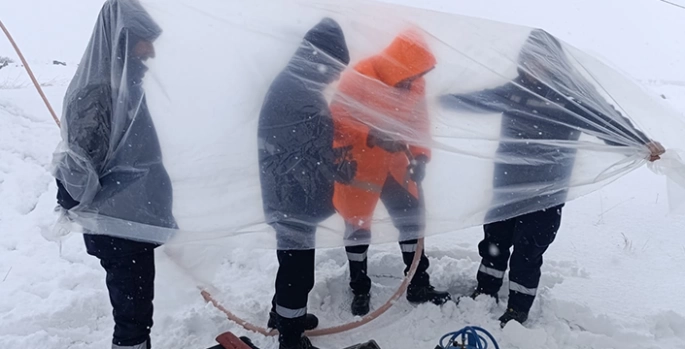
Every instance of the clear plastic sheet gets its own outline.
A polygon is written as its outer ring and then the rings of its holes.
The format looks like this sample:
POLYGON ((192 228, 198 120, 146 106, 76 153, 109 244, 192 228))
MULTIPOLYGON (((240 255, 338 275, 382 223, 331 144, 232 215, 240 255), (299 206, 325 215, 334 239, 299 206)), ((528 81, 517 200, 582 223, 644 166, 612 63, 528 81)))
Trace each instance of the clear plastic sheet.
MULTIPOLYGON (((685 128, 679 116, 613 69, 541 30, 461 16, 368 1, 270 0, 235 1, 213 0, 110 0, 104 5, 90 43, 64 101, 62 142, 55 155, 55 175, 79 204, 67 214, 87 232, 178 246, 199 246, 298 249, 396 241, 449 232, 556 206, 598 189, 648 162, 652 140, 678 149, 685 128)), ((661 173, 679 173, 680 158, 669 156, 669 162, 658 168, 661 173)))

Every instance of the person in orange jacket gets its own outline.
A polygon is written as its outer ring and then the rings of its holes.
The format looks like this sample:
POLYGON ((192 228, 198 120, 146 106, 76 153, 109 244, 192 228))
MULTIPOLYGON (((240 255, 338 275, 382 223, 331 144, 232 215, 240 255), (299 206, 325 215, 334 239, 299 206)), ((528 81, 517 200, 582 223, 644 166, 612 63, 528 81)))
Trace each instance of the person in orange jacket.
MULTIPOLYGON (((425 81, 423 76, 435 67, 436 60, 420 33, 414 30, 409 30, 402 33, 381 53, 361 61, 354 68, 343 75, 331 108, 335 126, 334 147, 348 149, 345 156, 348 160, 357 162, 357 171, 353 181, 346 183, 335 183, 333 203, 338 213, 344 218, 346 225, 345 239, 349 242, 353 241, 358 245, 346 247, 350 268, 350 285, 355 295, 350 309, 354 315, 366 315, 369 311, 371 281, 367 275, 367 253, 372 217, 379 199, 383 202, 395 226, 400 232, 400 244, 407 272, 414 258, 418 237, 425 225, 424 206, 419 185, 425 176, 425 167, 431 156, 431 150, 419 144, 429 139, 429 121, 425 99, 425 81)), ((413 303, 431 302, 440 305, 451 299, 449 293, 436 291, 431 285, 427 271, 430 262, 423 253, 417 271, 407 291, 407 299, 413 303)))

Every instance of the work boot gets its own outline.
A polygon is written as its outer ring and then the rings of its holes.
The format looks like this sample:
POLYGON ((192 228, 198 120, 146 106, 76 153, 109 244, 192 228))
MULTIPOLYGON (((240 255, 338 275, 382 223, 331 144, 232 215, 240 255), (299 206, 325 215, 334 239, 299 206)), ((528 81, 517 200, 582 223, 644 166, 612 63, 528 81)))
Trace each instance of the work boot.
MULTIPOLYGON (((304 327, 306 331, 314 329, 318 327, 319 321, 317 317, 313 314, 305 314, 304 327)), ((276 312, 276 311, 272 309, 269 315, 268 328, 278 328, 278 320, 280 317, 276 312)))
POLYGON ((470 298, 474 300, 478 297, 482 295, 488 296, 489 297, 494 298, 497 304, 499 303, 499 299, 497 293, 493 293, 485 292, 482 288, 478 287, 471 295, 470 298))
POLYGON ((279 349, 318 349, 311 345, 311 343, 308 338, 304 336, 304 328, 306 320, 306 315, 295 318, 287 318, 280 316, 277 322, 277 328, 279 332, 279 349))
POLYGON ((306 336, 302 336, 299 341, 296 342, 290 345, 287 345, 281 342, 279 349, 318 349, 317 347, 313 346, 310 340, 306 336))
POLYGON ((513 320, 521 324, 528 320, 528 312, 516 310, 512 308, 508 308, 506 312, 499 318, 501 328, 504 328, 508 322, 513 320))
POLYGON ((425 303, 430 302, 434 304, 439 306, 444 304, 451 299, 451 295, 447 292, 441 291, 437 291, 433 286, 429 285, 412 285, 410 284, 407 290, 406 299, 411 303, 425 303))
POLYGON ((151 344, 150 340, 146 340, 146 341, 140 344, 129 346, 121 346, 114 344, 112 344, 112 349, 151 349, 151 344))
POLYGON ((363 294, 355 294, 353 300, 351 304, 351 311, 353 315, 358 316, 363 316, 369 313, 370 309, 370 293, 365 293, 363 294))

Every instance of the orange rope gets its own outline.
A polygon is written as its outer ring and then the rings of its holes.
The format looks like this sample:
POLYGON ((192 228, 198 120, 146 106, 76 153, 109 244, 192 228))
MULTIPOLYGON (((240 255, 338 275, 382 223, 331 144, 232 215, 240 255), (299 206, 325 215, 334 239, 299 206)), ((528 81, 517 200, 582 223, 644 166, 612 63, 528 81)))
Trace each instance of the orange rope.
POLYGON ((21 61, 29 75, 34 85, 44 102, 57 126, 60 127, 60 121, 44 93, 40 85, 34 75, 28 63, 25 59, 23 55, 18 46, 9 32, 0 19, 0 27, 3 31, 17 53, 21 61))
MULTIPOLYGON (((424 246, 424 238, 418 240, 415 255, 408 273, 395 293, 380 307, 360 320, 337 326, 326 328, 307 331, 306 334, 312 337, 336 334, 352 330, 360 327, 374 320, 383 314, 392 307, 397 299, 405 293, 410 281, 413 277, 418 267, 424 246)), ((205 300, 213 305, 227 316, 228 319, 236 323, 245 329, 254 332, 267 336, 274 336, 278 334, 277 330, 270 330, 253 324, 232 313, 218 302, 208 291, 204 290, 200 292, 205 300)))

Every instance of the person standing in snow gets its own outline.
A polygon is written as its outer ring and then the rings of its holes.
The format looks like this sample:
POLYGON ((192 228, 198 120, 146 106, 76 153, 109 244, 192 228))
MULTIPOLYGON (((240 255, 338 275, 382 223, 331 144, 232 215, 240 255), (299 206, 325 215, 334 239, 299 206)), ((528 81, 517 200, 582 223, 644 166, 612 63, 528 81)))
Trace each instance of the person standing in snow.
POLYGON ((258 133, 260 176, 264 210, 267 222, 275 229, 277 235, 279 268, 275 285, 276 290, 268 326, 279 330, 280 349, 297 349, 314 348, 303 333, 318 326, 318 318, 307 312, 308 295, 314 285, 315 261, 315 233, 317 225, 335 213, 332 203, 334 181, 346 183, 354 177, 356 163, 341 159, 344 149, 333 149, 334 130, 332 117, 324 93, 325 88, 338 79, 350 59, 343 32, 338 23, 329 18, 325 18, 305 34, 303 41, 286 67, 273 81, 264 100, 260 115, 258 133))
POLYGON ((649 161, 657 161, 665 149, 657 142, 653 142, 609 104, 583 76, 572 66, 558 40, 543 30, 536 29, 531 32, 519 55, 518 75, 515 80, 500 87, 463 95, 448 95, 440 98, 446 108, 490 113, 497 112, 502 113, 500 144, 497 151, 494 175, 494 195, 492 206, 485 219, 484 238, 479 245, 479 252, 482 259, 477 275, 478 285, 472 296, 486 295, 497 299, 497 294, 503 283, 503 278, 509 264, 509 297, 507 310, 499 319, 503 326, 510 321, 525 322, 536 295, 540 279, 544 253, 553 241, 560 226, 562 209, 566 201, 569 183, 575 160, 576 148, 563 146, 564 142, 578 142, 581 132, 595 136, 612 146, 645 146, 650 152, 649 161))
MULTIPOLYGON (((98 227, 105 227, 111 219, 136 225, 172 229, 178 228, 172 213, 172 183, 163 164, 160 145, 146 102, 142 81, 147 69, 143 61, 155 56, 153 42, 161 35, 161 29, 136 0, 108 0, 103 5, 88 46, 77 71, 65 95, 62 122, 62 141, 56 152, 54 173, 58 187, 57 201, 62 208, 72 213, 94 216, 98 227)), ((155 244, 121 238, 113 235, 136 236, 136 231, 120 232, 111 231, 85 231, 84 238, 87 252, 98 258, 106 273, 106 281, 114 316, 113 349, 151 349, 150 332, 153 323, 153 302, 155 269, 154 254, 155 244)), ((109 225, 110 230, 124 225, 109 225)))
MULTIPOLYGON (((425 224, 423 199, 420 193, 420 184, 425 175, 425 168, 431 156, 430 149, 416 144, 416 140, 426 140, 429 136, 429 122, 425 98, 425 81, 423 76, 435 67, 436 61, 426 42, 417 31, 409 30, 399 35, 382 53, 360 62, 343 76, 331 108, 335 124, 334 146, 350 149, 346 156, 358 164, 355 179, 348 183, 335 183, 334 206, 346 223, 346 242, 351 243, 346 247, 351 277, 350 285, 355 295, 350 309, 354 315, 366 315, 369 311, 371 281, 367 274, 367 258, 368 244, 358 244, 369 240, 373 214, 379 199, 383 202, 400 234, 400 245, 407 273, 414 258, 417 242, 425 224)), ((413 303, 431 302, 440 305, 450 299, 449 293, 436 291, 431 285, 427 271, 430 263, 423 252, 417 270, 408 288, 407 299, 413 303)))

